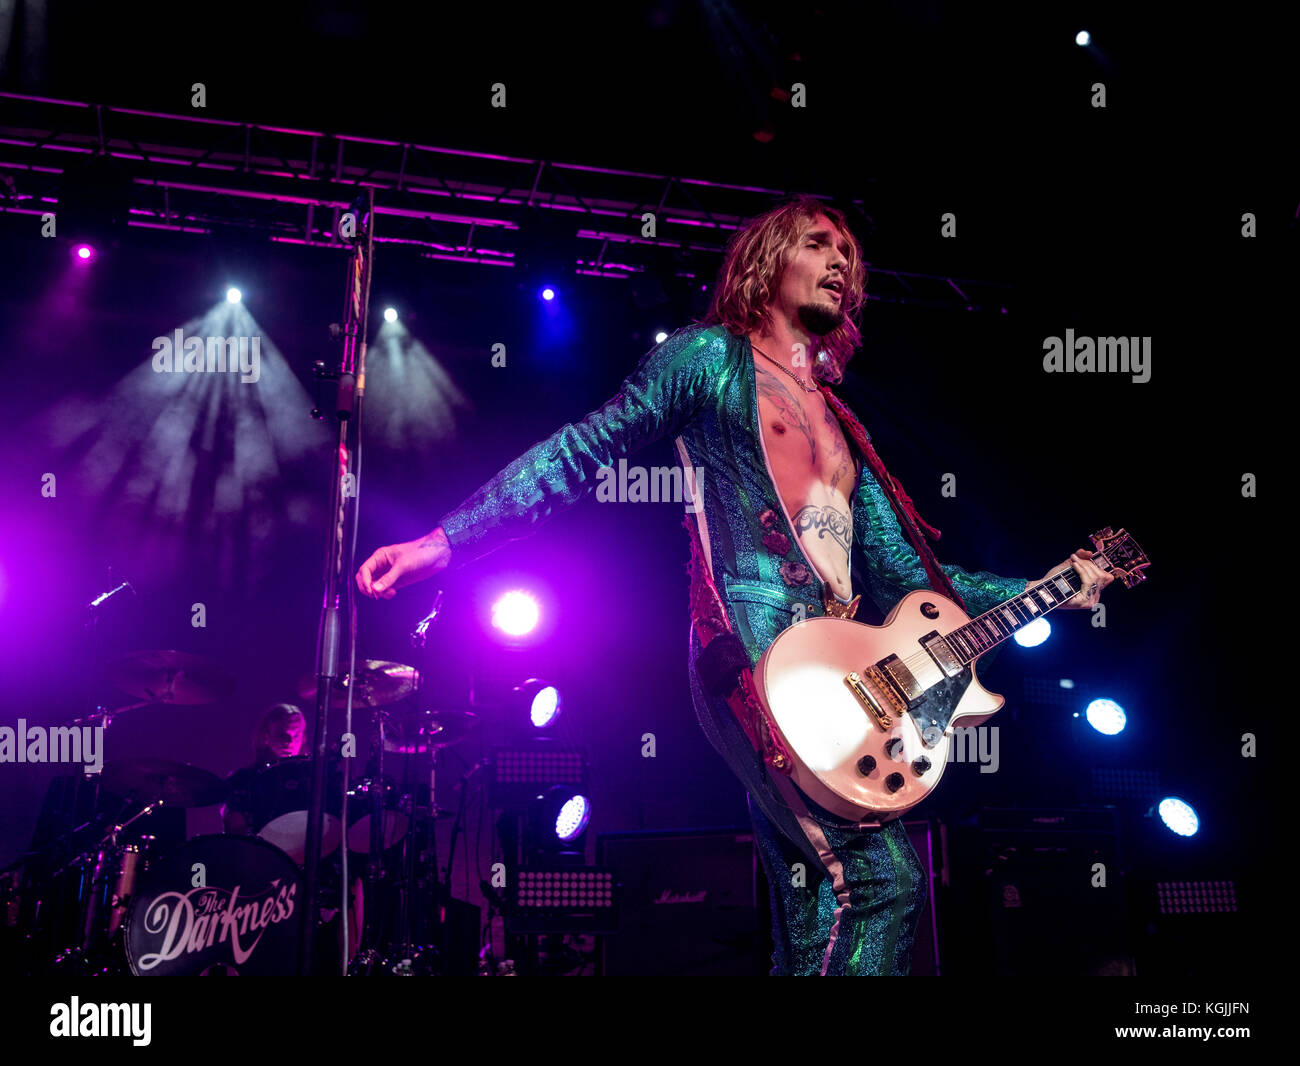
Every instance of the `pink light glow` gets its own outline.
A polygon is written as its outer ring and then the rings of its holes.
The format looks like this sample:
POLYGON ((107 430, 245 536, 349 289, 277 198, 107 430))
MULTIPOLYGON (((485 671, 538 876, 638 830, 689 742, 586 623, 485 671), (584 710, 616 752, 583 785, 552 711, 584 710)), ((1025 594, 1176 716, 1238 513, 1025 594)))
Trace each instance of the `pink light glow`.
POLYGON ((492 609, 492 624, 506 634, 512 636, 522 636, 532 631, 538 624, 540 617, 540 609, 536 600, 529 594, 521 590, 512 590, 497 600, 492 609))

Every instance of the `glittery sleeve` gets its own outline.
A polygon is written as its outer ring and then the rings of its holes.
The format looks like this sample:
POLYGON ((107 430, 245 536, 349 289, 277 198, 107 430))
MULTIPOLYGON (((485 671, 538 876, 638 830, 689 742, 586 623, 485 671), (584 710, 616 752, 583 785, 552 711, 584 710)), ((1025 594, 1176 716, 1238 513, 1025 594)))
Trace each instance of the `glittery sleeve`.
MULTIPOLYGON (((868 573, 868 593, 879 609, 886 614, 909 591, 929 587, 927 575, 919 557, 905 535, 883 489, 868 468, 862 475, 860 510, 868 520, 855 523, 855 535, 862 542, 868 573)), ((1027 583, 1027 579, 1002 577, 987 571, 968 572, 956 566, 940 564, 949 577, 972 617, 1023 591, 1027 583)))
POLYGON ((720 329, 694 326, 681 329, 650 351, 610 400, 578 422, 563 425, 549 437, 531 447, 439 521, 452 548, 452 567, 459 567, 483 557, 508 542, 528 536, 546 519, 581 500, 596 488, 598 471, 662 438, 672 436, 698 412, 719 384, 721 364, 727 353, 726 337, 720 329))

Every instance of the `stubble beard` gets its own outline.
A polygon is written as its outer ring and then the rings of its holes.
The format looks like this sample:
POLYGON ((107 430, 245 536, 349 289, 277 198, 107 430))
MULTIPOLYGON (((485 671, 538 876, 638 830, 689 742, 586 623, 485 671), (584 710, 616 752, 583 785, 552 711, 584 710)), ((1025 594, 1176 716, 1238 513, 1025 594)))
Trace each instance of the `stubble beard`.
POLYGON ((843 310, 838 307, 832 309, 820 304, 811 303, 800 305, 798 309, 798 315, 801 322, 812 335, 823 337, 843 324, 845 317, 843 310))

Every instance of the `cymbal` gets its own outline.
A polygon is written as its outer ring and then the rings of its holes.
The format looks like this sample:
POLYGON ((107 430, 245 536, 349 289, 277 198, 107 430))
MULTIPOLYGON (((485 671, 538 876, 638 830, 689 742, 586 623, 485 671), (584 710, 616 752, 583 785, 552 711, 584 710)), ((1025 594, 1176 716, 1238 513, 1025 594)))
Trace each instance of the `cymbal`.
POLYGON ((154 758, 131 758, 108 762, 100 773, 100 782, 105 790, 116 795, 135 798, 148 802, 163 800, 166 806, 185 807, 204 807, 223 801, 228 791, 227 783, 215 774, 189 764, 154 758))
POLYGON ((234 689, 234 679, 210 660, 199 656, 172 650, 147 650, 130 653, 109 666, 108 677, 114 686, 131 695, 155 703, 169 703, 179 705, 196 705, 217 702, 228 697, 234 689))
MULTIPOLYGON (((363 660, 359 665, 353 691, 353 707, 370 707, 385 706, 405 698, 418 689, 419 673, 416 668, 399 663, 376 660, 363 660)), ((305 701, 314 701, 317 693, 317 679, 315 675, 304 675, 298 683, 298 694, 305 701)), ((343 708, 346 704, 348 680, 345 674, 333 687, 331 703, 334 708, 343 708)))
POLYGON ((471 711, 452 709, 419 712, 386 731, 384 750, 404 754, 420 754, 453 746, 468 737, 478 724, 477 716, 471 711))

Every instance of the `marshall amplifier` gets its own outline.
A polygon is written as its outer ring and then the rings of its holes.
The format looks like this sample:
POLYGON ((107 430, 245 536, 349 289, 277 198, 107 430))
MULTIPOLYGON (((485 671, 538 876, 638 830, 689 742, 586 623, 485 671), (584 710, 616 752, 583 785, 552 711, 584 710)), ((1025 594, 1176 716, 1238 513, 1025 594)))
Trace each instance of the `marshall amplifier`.
POLYGON ((747 828, 692 831, 646 832, 601 835, 597 841, 597 863, 612 870, 623 889, 617 932, 601 938, 602 974, 610 976, 761 976, 770 969, 770 942, 757 904, 756 879, 757 856, 751 830, 747 828))

